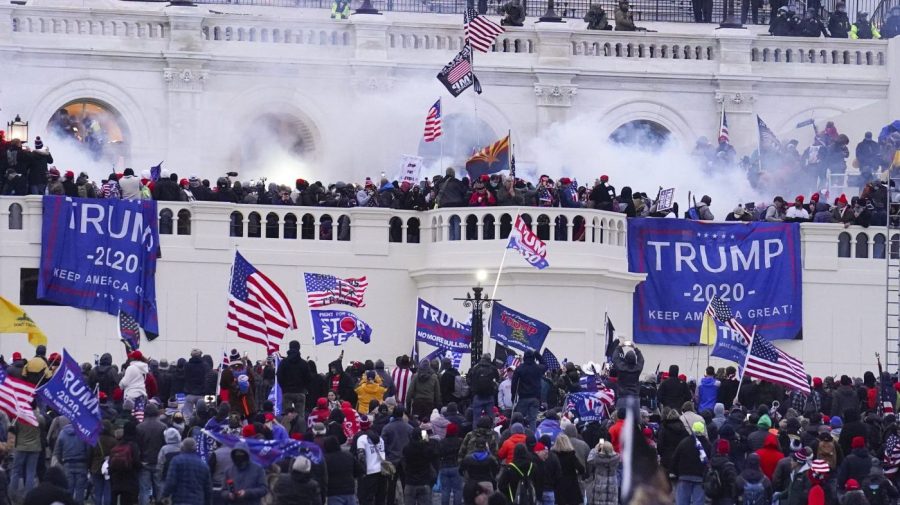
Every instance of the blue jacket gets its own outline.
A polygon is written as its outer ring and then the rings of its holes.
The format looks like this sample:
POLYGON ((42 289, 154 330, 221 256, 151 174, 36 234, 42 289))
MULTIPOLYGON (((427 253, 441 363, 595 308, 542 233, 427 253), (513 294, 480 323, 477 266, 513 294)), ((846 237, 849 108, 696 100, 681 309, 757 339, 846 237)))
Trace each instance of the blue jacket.
MULTIPOLYGON (((225 485, 222 491, 223 500, 226 504, 245 505, 261 505, 261 500, 268 492, 264 469, 259 465, 250 460, 245 466, 241 467, 234 465, 225 472, 225 482, 232 481, 235 491, 244 491, 244 496, 229 502, 227 497, 230 491, 229 486, 225 485)), ((239 443, 232 450, 232 454, 236 451, 244 451, 249 453, 245 444, 239 443)))
POLYGON ((381 434, 385 445, 386 459, 396 465, 401 461, 403 450, 409 442, 410 433, 413 431, 413 427, 407 422, 402 419, 392 419, 383 429, 381 434))
POLYGON ((172 458, 164 485, 163 496, 171 496, 173 504, 186 505, 211 505, 212 497, 211 477, 208 466, 202 462, 198 453, 182 453, 172 458))
POLYGON ((701 412, 705 410, 712 412, 717 401, 717 397, 719 386, 718 382, 714 377, 704 376, 697 387, 698 401, 698 412, 701 412))
POLYGON ((73 425, 69 424, 62 429, 58 437, 54 451, 54 456, 63 464, 81 463, 87 465, 90 461, 91 447, 78 436, 73 425))

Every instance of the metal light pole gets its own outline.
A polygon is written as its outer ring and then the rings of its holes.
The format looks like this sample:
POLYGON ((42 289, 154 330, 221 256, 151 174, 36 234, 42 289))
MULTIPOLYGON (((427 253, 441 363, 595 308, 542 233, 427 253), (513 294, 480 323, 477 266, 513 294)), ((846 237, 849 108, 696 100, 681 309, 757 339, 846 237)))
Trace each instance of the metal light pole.
POLYGON ((735 0, 725 0, 723 7, 725 10, 725 17, 718 28, 730 28, 743 29, 744 27, 740 18, 735 13, 735 0))
POLYGON ((541 22, 555 22, 553 23, 563 22, 563 19, 556 13, 554 8, 555 4, 554 0, 548 0, 547 5, 547 9, 545 13, 539 20, 541 22))
POLYGON ((479 280, 479 284, 472 288, 472 293, 467 293, 465 298, 455 298, 455 300, 462 301, 464 306, 471 309, 472 338, 470 347, 471 351, 471 359, 473 364, 477 362, 483 353, 483 326, 484 308, 490 308, 493 303, 500 300, 493 299, 483 294, 484 289, 481 285, 481 281, 486 277, 486 272, 479 271, 477 277, 479 280))

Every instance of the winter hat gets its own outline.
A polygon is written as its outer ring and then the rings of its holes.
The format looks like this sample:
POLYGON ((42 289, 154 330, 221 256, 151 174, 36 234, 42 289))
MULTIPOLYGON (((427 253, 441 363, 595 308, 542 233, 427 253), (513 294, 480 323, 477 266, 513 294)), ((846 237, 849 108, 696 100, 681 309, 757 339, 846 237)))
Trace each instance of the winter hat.
POLYGON ((73 171, 69 170, 65 172, 65 177, 70 179, 74 179, 75 176, 73 171))
POLYGON ((312 430, 314 435, 324 435, 326 432, 326 428, 324 424, 320 422, 317 422, 313 424, 312 430))
POLYGON ((43 149, 44 145, 42 140, 40 136, 39 136, 35 138, 34 145, 35 149, 39 150, 43 149))
POLYGON ((601 175, 600 177, 600 181, 603 182, 608 182, 609 178, 608 175, 601 175))
POLYGON ((55 167, 51 167, 48 171, 49 177, 52 178, 59 178, 60 174, 59 170, 55 167))
POLYGON ((793 453, 792 456, 793 460, 800 463, 803 463, 807 461, 811 458, 811 451, 805 447, 793 453))
POLYGON ((311 461, 307 458, 303 456, 298 456, 294 461, 292 465, 292 471, 300 473, 309 473, 311 470, 311 461))
POLYGON ((848 200, 845 194, 842 193, 838 199, 838 203, 845 204, 845 206, 848 202, 848 200))
POLYGON ((238 349, 232 349, 229 356, 230 364, 234 365, 236 362, 240 362, 241 357, 237 350, 238 349))
POLYGON ((372 420, 368 417, 370 416, 362 415, 359 420, 359 425, 360 431, 366 431, 371 428, 372 424, 372 420))
POLYGON ((534 447, 533 452, 536 453, 546 450, 546 446, 542 443, 541 442, 537 442, 534 447))
POLYGON ((814 377, 812 381, 813 383, 813 387, 816 388, 821 387, 823 384, 823 380, 819 377, 814 377))
POLYGON ((513 434, 524 434, 524 426, 520 423, 515 423, 510 427, 510 432, 513 434))
POLYGON ((328 404, 328 402, 327 398, 323 397, 322 397, 318 399, 316 404, 318 409, 319 408, 327 408, 328 404))
POLYGON ((851 439, 851 449, 855 449, 864 448, 866 446, 864 437, 860 436, 856 436, 851 439))
POLYGON ((705 424, 701 421, 697 421, 692 424, 692 429, 693 433, 699 435, 703 435, 705 431, 705 424))
POLYGON ((830 426, 834 429, 841 428, 843 424, 841 417, 837 416, 834 416, 830 418, 830 426))
POLYGON ((730 441, 723 439, 719 439, 716 445, 716 453, 719 455, 728 455, 730 452, 730 441))
POLYGON ((185 187, 189 186, 189 180, 185 178, 181 178, 183 179, 180 179, 179 184, 180 186, 185 187))
POLYGON ((816 459, 810 463, 810 467, 813 472, 820 475, 824 475, 830 472, 830 468, 828 464, 825 460, 820 459, 816 459))
POLYGON ((859 490, 860 488, 859 482, 855 479, 850 478, 846 481, 844 487, 845 491, 859 490))
POLYGON ((264 415, 264 421, 267 422, 273 421, 275 420, 275 416, 274 414, 270 412, 266 412, 264 415))
POLYGON ((289 342, 289 350, 295 350, 299 351, 301 347, 300 342, 296 340, 293 340, 289 342))
POLYGON ((12 360, 14 361, 18 361, 22 359, 22 355, 20 352, 16 351, 17 352, 13 352, 12 356, 12 360))
POLYGON ((128 354, 128 359, 134 361, 143 361, 144 357, 140 350, 135 350, 128 354))
POLYGON ((763 414, 759 419, 757 423, 757 427, 768 429, 771 428, 772 424, 770 417, 766 414, 763 414))
POLYGON ((243 427, 241 432, 241 436, 245 438, 250 438, 255 436, 256 432, 255 428, 253 424, 248 424, 243 427))

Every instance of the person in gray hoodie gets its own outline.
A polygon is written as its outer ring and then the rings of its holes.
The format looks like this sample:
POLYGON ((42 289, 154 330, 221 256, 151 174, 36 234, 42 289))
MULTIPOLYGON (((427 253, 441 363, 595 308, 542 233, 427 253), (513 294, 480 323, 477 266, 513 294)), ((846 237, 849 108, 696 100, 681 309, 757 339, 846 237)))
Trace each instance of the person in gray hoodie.
POLYGON ((224 485, 221 493, 224 503, 238 505, 261 505, 262 499, 268 492, 265 472, 261 466, 251 460, 249 451, 245 443, 238 443, 231 451, 231 458, 233 466, 226 471, 224 485))
POLYGON ((165 444, 159 451, 157 463, 157 467, 160 471, 160 481, 165 483, 170 462, 181 450, 181 436, 178 429, 170 427, 166 429, 163 433, 165 444))

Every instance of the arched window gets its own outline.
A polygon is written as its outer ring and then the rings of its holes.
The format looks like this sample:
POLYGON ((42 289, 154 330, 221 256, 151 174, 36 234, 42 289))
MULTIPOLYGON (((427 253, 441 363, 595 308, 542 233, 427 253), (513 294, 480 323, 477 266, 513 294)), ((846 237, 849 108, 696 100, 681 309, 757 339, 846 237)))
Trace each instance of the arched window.
POLYGON ((160 210, 159 214, 159 218, 158 225, 159 234, 165 234, 169 235, 173 233, 173 219, 174 215, 171 209, 165 208, 160 210))
POLYGON ((23 230, 23 218, 22 214, 23 210, 21 205, 18 203, 13 203, 9 206, 8 227, 11 230, 23 230))
POLYGON ((555 222, 555 240, 560 241, 568 241, 568 219, 565 215, 561 215, 556 217, 555 222))
POLYGON ((856 235, 855 254, 855 258, 868 258, 868 235, 861 232, 856 235))
POLYGON ((243 215, 237 211, 233 211, 230 216, 231 223, 230 224, 230 237, 243 237, 243 215))
POLYGON ((397 243, 402 242, 402 228, 403 222, 401 218, 397 217, 392 217, 389 221, 389 242, 393 243, 397 243))
POLYGON ((329 215, 326 214, 321 216, 319 223, 320 227, 319 232, 319 240, 333 240, 334 233, 333 226, 333 218, 329 215))
POLYGON ((502 214, 500 218, 500 239, 508 239, 509 235, 511 232, 513 224, 512 220, 512 216, 509 214, 502 214))
POLYGON ((573 220, 572 241, 585 241, 586 232, 585 225, 585 219, 581 216, 575 216, 573 220))
POLYGON ((262 231, 262 227, 261 223, 262 219, 260 214, 256 212, 251 212, 248 217, 247 236, 253 238, 260 238, 262 231))
POLYGON ((639 146, 656 150, 660 149, 669 139, 670 133, 668 129, 656 122, 647 120, 634 120, 620 126, 610 134, 609 139, 615 143, 627 146, 639 146))
POLYGON ((414 217, 407 220, 407 230, 406 243, 420 243, 420 220, 414 217))
POLYGON ((494 215, 488 214, 483 216, 483 221, 482 238, 485 240, 493 240, 495 237, 495 223, 496 221, 494 215))
POLYGON ((843 258, 847 258, 851 257, 850 252, 850 246, 851 238, 850 234, 846 232, 841 232, 838 238, 838 257, 843 258))
POLYGON ((454 214, 449 217, 448 224, 448 240, 453 241, 457 241, 461 238, 460 234, 461 222, 461 218, 457 215, 454 214))
POLYGON ((900 259, 900 234, 894 234, 891 236, 890 247, 890 259, 900 259))
POLYGON ((466 240, 478 240, 478 232, 477 228, 478 224, 478 218, 474 215, 468 215, 466 218, 466 240))
POLYGON ((266 225, 265 238, 279 238, 279 216, 274 213, 268 213, 266 217, 266 225))
POLYGON ((341 215, 338 219, 338 241, 350 241, 351 237, 351 218, 347 215, 341 215))
POLYGON ((180 209, 177 215, 177 235, 191 235, 191 214, 189 210, 185 209, 180 209))
POLYGON ((884 234, 879 233, 874 236, 873 241, 873 258, 878 259, 885 259, 885 245, 886 239, 884 234))
POLYGON ((315 219, 313 215, 309 214, 304 214, 301 221, 301 239, 306 240, 313 240, 315 237, 315 219))
POLYGON ((115 108, 101 101, 89 97, 67 102, 52 115, 47 126, 47 131, 68 141, 97 165, 113 166, 122 158, 129 159, 130 136, 128 128, 124 120, 115 108))
POLYGON ((542 214, 538 216, 537 223, 537 231, 536 233, 539 238, 544 241, 548 241, 550 238, 550 219, 546 214, 542 214))
POLYGON ((286 239, 297 239, 297 216, 291 213, 287 213, 284 220, 284 224, 283 237, 286 239))

